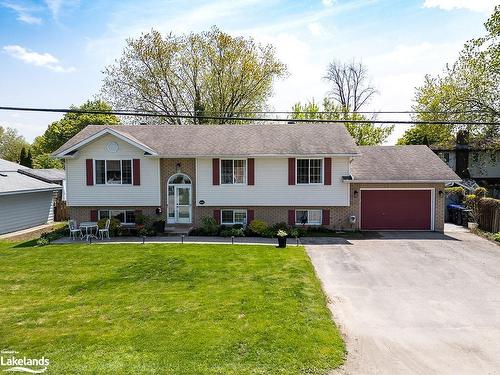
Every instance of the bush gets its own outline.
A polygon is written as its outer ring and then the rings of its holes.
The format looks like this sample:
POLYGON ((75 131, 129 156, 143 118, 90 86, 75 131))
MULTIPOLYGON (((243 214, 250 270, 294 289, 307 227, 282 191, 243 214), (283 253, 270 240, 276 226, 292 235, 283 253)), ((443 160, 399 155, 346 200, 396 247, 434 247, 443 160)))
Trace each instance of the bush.
POLYGON ((234 228, 225 228, 221 230, 220 235, 220 236, 225 237, 232 237, 230 236, 239 237, 244 237, 244 232, 243 228, 236 228, 232 227, 234 228))
POLYGON ((465 191, 463 187, 448 187, 450 188, 445 188, 445 193, 446 197, 451 199, 456 203, 461 204, 465 196, 465 191))
POLYGON ((480 209, 479 204, 480 198, 473 194, 469 194, 471 195, 466 195, 465 198, 464 202, 466 207, 470 210, 469 214, 471 219, 474 221, 472 222, 478 223, 480 215, 480 209))
POLYGON ((500 232, 496 232, 498 233, 493 234, 493 239, 496 241, 500 242, 500 232))
POLYGON ((478 198, 482 198, 486 197, 487 193, 487 189, 483 187, 479 187, 474 190, 474 195, 478 198))
POLYGON ((266 228, 261 235, 262 237, 271 238, 275 238, 276 236, 277 231, 270 227, 266 228))
POLYGON ((202 222, 201 229, 205 234, 206 235, 217 235, 220 229, 220 227, 217 223, 215 219, 212 217, 203 217, 201 221, 202 222))
POLYGON ((135 224, 140 226, 145 225, 146 225, 149 219, 146 215, 140 214, 135 217, 135 224))
POLYGON ((290 228, 287 223, 283 222, 279 222, 281 223, 277 223, 272 226, 272 229, 276 232, 280 230, 289 231, 290 229, 290 228))
POLYGON ((49 244, 50 242, 48 238, 44 237, 40 237, 37 241, 37 246, 45 246, 49 244))
MULTIPOLYGON (((110 226, 109 228, 110 236, 117 236, 121 235, 121 221, 116 218, 111 218, 110 221, 110 226)), ((101 229, 105 228, 107 218, 103 218, 98 221, 97 224, 100 230, 101 229)))
POLYGON ((248 228, 251 233, 257 235, 263 235, 263 234, 268 228, 268 224, 265 222, 261 220, 255 219, 249 224, 248 228))

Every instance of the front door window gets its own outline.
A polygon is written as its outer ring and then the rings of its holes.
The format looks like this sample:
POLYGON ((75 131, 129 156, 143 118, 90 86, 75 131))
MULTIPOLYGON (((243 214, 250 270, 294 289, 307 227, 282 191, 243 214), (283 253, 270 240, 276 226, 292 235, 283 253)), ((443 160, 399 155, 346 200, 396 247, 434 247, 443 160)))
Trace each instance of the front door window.
POLYGON ((168 223, 192 223, 192 208, 191 185, 191 181, 188 176, 181 174, 177 174, 169 178, 167 193, 168 194, 167 201, 168 208, 167 219, 168 223))

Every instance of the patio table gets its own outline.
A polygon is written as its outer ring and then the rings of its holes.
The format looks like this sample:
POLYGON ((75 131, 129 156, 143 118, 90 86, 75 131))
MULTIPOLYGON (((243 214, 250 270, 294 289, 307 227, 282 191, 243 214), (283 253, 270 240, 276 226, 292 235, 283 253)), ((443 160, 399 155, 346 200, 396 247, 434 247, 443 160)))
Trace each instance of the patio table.
POLYGON ((80 228, 82 232, 82 237, 84 239, 88 241, 90 237, 91 238, 97 239, 98 229, 98 227, 97 222, 84 222, 80 223, 80 228), (84 234, 83 231, 84 231, 86 232, 84 234))

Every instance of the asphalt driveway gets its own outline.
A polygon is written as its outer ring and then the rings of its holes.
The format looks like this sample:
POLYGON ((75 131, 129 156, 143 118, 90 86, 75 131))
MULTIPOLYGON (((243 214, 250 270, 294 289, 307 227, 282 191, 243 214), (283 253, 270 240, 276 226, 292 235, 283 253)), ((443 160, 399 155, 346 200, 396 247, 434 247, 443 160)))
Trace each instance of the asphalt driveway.
POLYGON ((349 352, 345 366, 338 373, 361 374, 500 374, 500 246, 466 232, 452 232, 445 235, 430 233, 382 233, 382 238, 370 240, 349 240, 342 244, 324 245, 305 245, 330 301, 330 306, 336 322, 346 336, 347 348, 349 352))

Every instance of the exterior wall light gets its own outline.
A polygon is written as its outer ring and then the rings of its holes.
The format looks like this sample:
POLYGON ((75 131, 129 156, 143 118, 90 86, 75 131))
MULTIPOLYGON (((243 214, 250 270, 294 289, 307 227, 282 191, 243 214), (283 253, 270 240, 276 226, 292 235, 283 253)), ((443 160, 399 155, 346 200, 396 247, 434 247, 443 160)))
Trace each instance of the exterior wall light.
POLYGON ((359 194, 358 190, 355 190, 353 194, 354 197, 357 198, 359 194))

